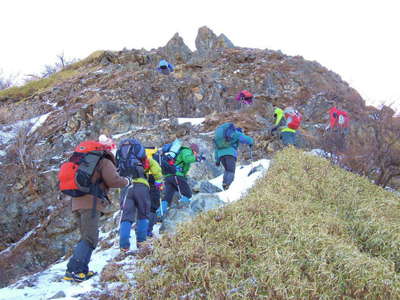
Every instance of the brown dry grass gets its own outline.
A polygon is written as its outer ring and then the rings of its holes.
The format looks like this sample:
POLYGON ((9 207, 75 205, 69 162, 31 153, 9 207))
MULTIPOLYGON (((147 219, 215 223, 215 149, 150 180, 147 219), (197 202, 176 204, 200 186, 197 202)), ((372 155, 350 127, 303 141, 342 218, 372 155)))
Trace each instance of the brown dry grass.
POLYGON ((290 147, 279 153, 265 178, 259 181, 246 198, 227 207, 201 215, 192 222, 183 225, 175 236, 165 236, 156 242, 154 254, 141 262, 136 276, 136 285, 131 291, 136 299, 399 299, 400 289, 399 265, 400 259, 400 214, 399 197, 372 184, 366 179, 332 166, 326 160, 306 154, 290 147))

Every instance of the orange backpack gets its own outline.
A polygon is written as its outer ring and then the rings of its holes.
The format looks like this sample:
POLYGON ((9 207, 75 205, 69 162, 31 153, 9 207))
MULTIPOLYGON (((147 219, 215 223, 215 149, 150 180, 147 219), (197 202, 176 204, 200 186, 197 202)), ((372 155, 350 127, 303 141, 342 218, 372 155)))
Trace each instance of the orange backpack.
POLYGON ((96 141, 86 141, 79 144, 74 150, 74 152, 67 162, 65 162, 61 165, 59 173, 58 172, 59 186, 61 192, 72 197, 79 197, 87 194, 91 194, 102 199, 106 197, 104 192, 100 189, 99 184, 100 182, 93 183, 91 181, 94 171, 98 164, 101 158, 105 157, 106 154, 104 145, 96 141))

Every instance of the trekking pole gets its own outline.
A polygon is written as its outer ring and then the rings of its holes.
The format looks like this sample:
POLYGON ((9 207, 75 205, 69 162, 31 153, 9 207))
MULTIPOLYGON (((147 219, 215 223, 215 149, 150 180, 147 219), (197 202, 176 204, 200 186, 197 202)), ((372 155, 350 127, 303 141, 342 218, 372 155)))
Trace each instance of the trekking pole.
POLYGON ((251 164, 251 168, 247 176, 250 176, 253 172, 254 174, 253 165, 253 160, 252 147, 250 147, 250 156, 251 164))
POLYGON ((180 196, 181 199, 182 197, 182 195, 180 190, 179 183, 177 177, 178 176, 173 176, 175 177, 175 181, 177 185, 178 192, 180 196))
POLYGON ((124 196, 124 198, 122 202, 121 209, 120 208, 121 212, 119 223, 119 228, 121 225, 123 213, 123 210, 125 206, 127 196, 129 192, 129 190, 131 187, 131 186, 130 184, 127 188, 126 192, 124 196))

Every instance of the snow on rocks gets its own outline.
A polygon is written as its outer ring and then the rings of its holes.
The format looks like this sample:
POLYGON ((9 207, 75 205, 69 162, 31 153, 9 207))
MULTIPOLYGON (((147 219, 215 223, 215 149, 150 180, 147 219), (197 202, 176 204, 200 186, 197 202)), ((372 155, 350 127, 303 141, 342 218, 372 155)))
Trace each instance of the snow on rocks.
MULTIPOLYGON (((78 299, 86 294, 96 292, 102 292, 104 289, 104 282, 100 282, 102 271, 112 268, 116 264, 122 268, 129 265, 129 273, 132 274, 135 268, 135 262, 136 258, 133 256, 127 256, 120 260, 116 261, 120 254, 118 242, 118 228, 114 228, 108 232, 100 232, 100 246, 104 241, 107 247, 98 247, 94 252, 89 266, 91 270, 99 274, 84 282, 78 284, 62 280, 64 275, 69 258, 64 257, 44 271, 29 276, 25 276, 15 283, 4 288, 0 289, 0 299, 4 300, 35 299, 55 299, 59 297, 64 297, 61 299, 78 299)), ((217 193, 208 193, 206 199, 200 199, 200 202, 196 200, 195 210, 190 218, 184 218, 189 220, 193 217, 200 211, 205 211, 223 206, 230 202, 238 200, 247 194, 248 190, 264 175, 270 164, 269 160, 263 159, 246 166, 237 166, 236 171, 235 179, 228 190, 217 193), (253 168, 257 168, 255 172, 249 176, 248 175, 253 168), (206 203, 208 199, 214 203, 206 203)), ((222 175, 210 180, 210 183, 218 187, 222 187, 222 175)), ((134 229, 131 232, 131 239, 132 251, 137 250, 135 244, 136 238, 134 229)), ((154 228, 155 238, 159 238, 160 225, 158 223, 154 228)), ((114 224, 118 224, 119 214, 117 211, 113 217, 114 224)), ((112 290, 112 285, 118 285, 118 282, 107 283, 107 288, 112 290)), ((198 194, 197 198, 201 198, 201 194, 198 194)), ((132 275, 129 280, 134 281, 132 275)))

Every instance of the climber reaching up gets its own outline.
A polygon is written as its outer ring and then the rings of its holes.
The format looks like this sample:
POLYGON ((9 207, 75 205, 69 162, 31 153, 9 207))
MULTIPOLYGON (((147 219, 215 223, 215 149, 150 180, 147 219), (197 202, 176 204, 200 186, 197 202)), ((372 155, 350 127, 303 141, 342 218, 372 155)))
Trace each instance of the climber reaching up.
POLYGON ((167 61, 163 59, 159 62, 157 69, 157 71, 165 75, 169 75, 170 73, 174 71, 174 68, 172 64, 171 64, 167 61))
POLYGON ((192 192, 187 180, 187 174, 189 171, 192 163, 204 161, 205 157, 199 153, 199 148, 197 144, 192 144, 188 147, 182 146, 179 140, 176 140, 171 144, 164 145, 162 151, 163 152, 161 162, 162 171, 164 176, 165 194, 161 203, 161 206, 158 211, 158 215, 164 215, 171 203, 175 192, 179 192, 179 203, 189 203, 192 196, 192 192))
POLYGON ((280 133, 279 137, 282 141, 285 146, 290 145, 296 145, 296 132, 299 128, 302 120, 302 116, 297 110, 292 107, 288 107, 283 110, 277 107, 274 110, 274 120, 275 118, 274 127, 270 131, 271 135, 274 135, 274 132, 280 129, 280 133))
POLYGON ((221 162, 225 170, 223 178, 223 182, 222 186, 224 190, 227 190, 233 181, 234 180, 236 165, 237 156, 238 154, 237 149, 240 143, 246 144, 252 147, 254 143, 253 139, 243 133, 241 128, 236 128, 233 123, 228 122, 221 125, 216 128, 215 133, 214 139, 215 151, 215 155, 216 165, 219 166, 221 162))

